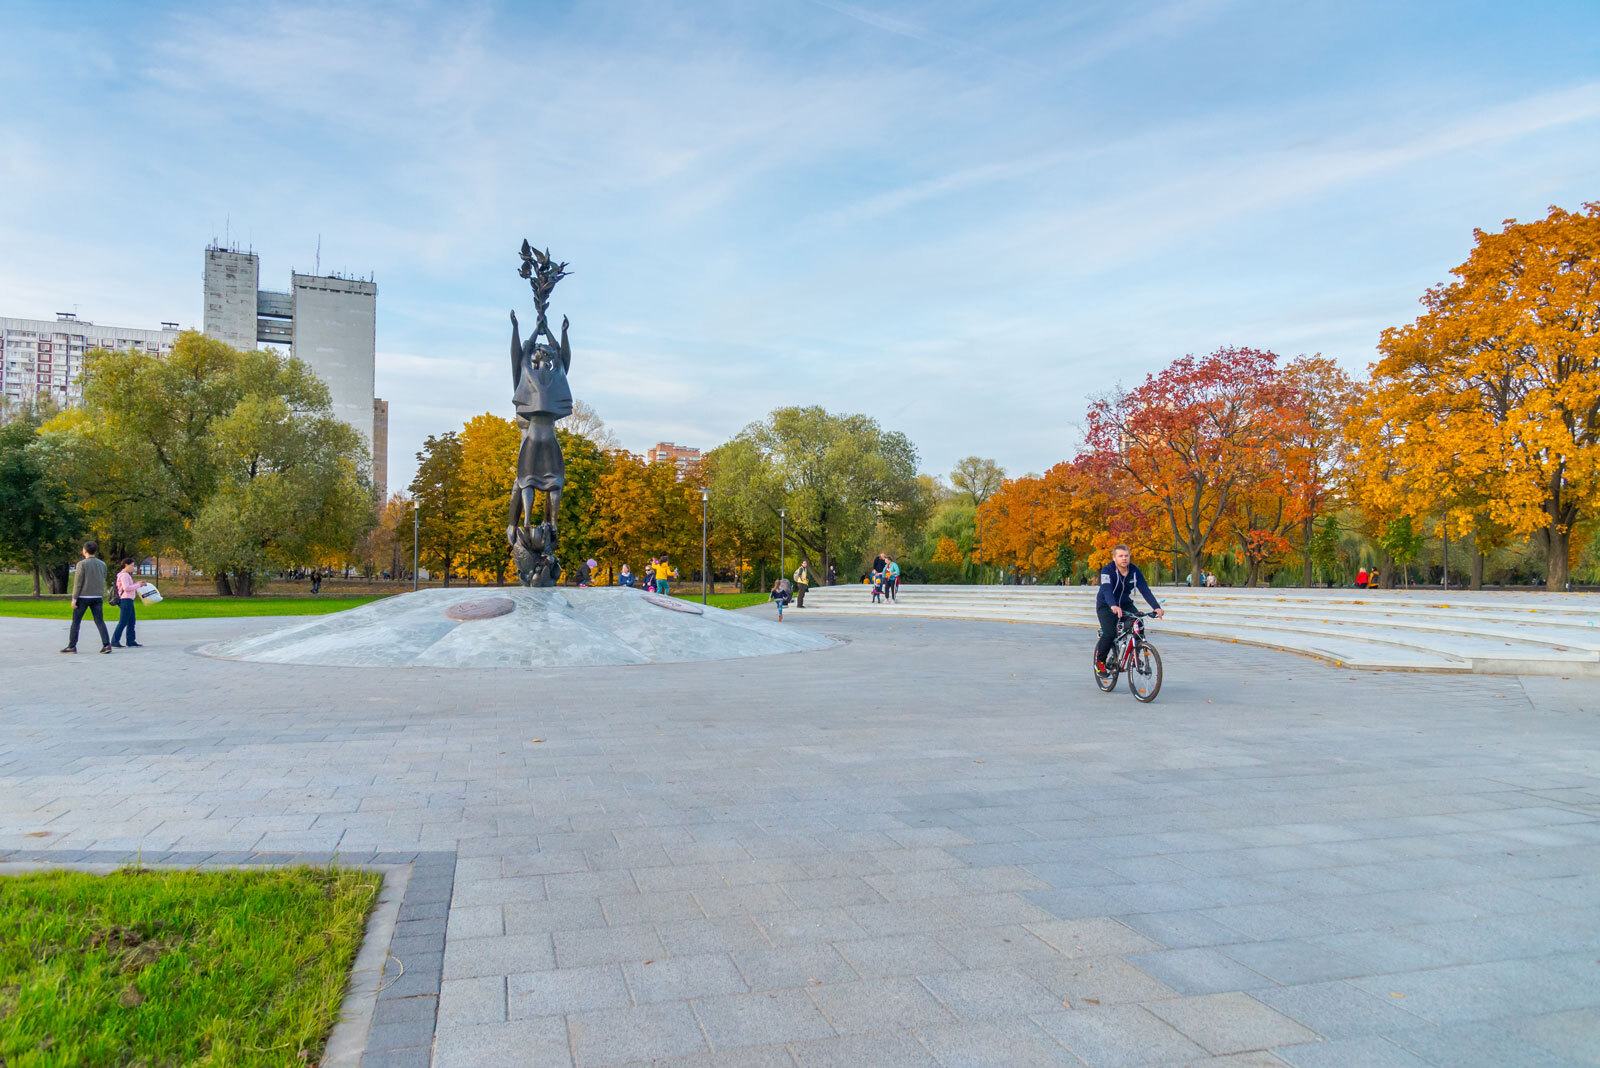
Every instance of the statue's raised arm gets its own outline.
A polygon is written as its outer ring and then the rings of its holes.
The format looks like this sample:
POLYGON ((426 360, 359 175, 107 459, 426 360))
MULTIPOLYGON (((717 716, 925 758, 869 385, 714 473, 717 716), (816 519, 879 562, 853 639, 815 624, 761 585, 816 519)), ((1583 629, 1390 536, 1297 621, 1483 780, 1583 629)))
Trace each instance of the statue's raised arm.
POLYGON ((569 325, 567 317, 563 315, 562 332, 559 347, 559 351, 564 371, 570 371, 571 355, 571 348, 568 336, 568 329, 569 325))

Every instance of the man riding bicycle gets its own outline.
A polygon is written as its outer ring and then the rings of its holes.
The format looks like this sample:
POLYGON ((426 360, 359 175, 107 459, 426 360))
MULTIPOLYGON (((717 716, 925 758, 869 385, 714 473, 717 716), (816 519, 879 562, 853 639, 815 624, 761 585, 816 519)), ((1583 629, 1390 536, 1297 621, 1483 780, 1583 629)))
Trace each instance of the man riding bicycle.
POLYGON ((1106 674, 1105 657, 1116 640, 1118 622, 1125 614, 1134 614, 1136 610, 1132 598, 1135 587, 1153 609, 1158 619, 1164 615, 1164 611, 1153 595, 1141 570, 1131 563, 1131 553, 1126 545, 1119 544, 1113 550, 1112 561, 1100 571, 1096 609, 1100 624, 1100 635, 1095 651, 1095 667, 1098 674, 1106 674))

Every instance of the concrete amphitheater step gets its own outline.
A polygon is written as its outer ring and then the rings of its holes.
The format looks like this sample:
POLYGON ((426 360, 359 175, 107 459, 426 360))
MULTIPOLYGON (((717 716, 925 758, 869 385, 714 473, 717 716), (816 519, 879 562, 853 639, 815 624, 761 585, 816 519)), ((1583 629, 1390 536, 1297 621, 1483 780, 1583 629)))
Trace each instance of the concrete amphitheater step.
MULTIPOLYGON (((1164 587, 1155 591, 1170 613, 1154 631, 1279 648, 1355 667, 1397 670, 1475 671, 1480 673, 1600 675, 1600 599, 1578 594, 1556 602, 1547 594, 1441 595, 1411 591, 1217 590, 1164 587)), ((808 592, 807 609, 855 615, 881 614, 1093 627, 1093 587, 903 587, 898 602, 874 605, 864 587, 828 587, 808 592)))

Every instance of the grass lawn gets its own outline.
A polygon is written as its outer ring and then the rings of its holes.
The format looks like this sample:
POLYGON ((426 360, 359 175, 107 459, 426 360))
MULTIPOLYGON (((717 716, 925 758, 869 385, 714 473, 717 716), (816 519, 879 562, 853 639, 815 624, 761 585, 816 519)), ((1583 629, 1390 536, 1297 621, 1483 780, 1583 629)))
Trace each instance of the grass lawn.
POLYGON ((0 1063, 12 1068, 55 1066, 190 1065, 242 1067, 317 1064, 336 1016, 381 878, 376 872, 303 868, 207 872, 126 869, 107 875, 59 871, 0 877, 0 1063))
MULTIPOLYGON (((768 595, 760 593, 744 593, 709 594, 707 601, 709 605, 725 609, 736 609, 764 603, 768 600, 768 595)), ((672 596, 695 603, 700 603, 701 596, 697 588, 694 592, 674 592, 672 596)))
MULTIPOLYGON (((33 591, 33 581, 31 573, 23 574, 0 572, 0 596, 7 595, 31 595, 33 591)), ((48 589, 41 580, 41 590, 48 589)))
MULTIPOLYGON (((322 614, 345 610, 380 599, 376 596, 277 597, 239 598, 220 597, 168 598, 157 604, 138 604, 136 611, 138 621, 172 619, 251 616, 306 615, 322 614)), ((72 612, 70 598, 60 597, 35 600, 0 600, 0 616, 10 616, 69 620, 72 612)), ((108 624, 114 623, 119 611, 112 605, 104 613, 108 624)), ((87 624, 92 633, 92 616, 87 624)))

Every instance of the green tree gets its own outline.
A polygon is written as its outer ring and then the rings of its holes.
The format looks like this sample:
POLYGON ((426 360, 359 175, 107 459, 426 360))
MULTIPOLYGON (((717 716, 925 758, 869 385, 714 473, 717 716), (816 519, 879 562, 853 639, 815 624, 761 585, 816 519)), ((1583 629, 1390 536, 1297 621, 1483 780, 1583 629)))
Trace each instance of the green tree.
POLYGON ((251 592, 259 568, 314 551, 349 551, 371 519, 370 463, 363 441, 332 417, 328 389, 303 361, 268 350, 240 351, 191 330, 181 335, 169 355, 97 350, 86 357, 82 407, 60 413, 40 428, 41 440, 78 494, 89 524, 114 556, 140 545, 174 552, 196 563, 204 556, 221 592, 251 592))
POLYGON ((218 461, 217 484, 201 507, 192 527, 188 560, 214 575, 227 577, 232 593, 246 597, 253 592, 256 577, 269 568, 290 566, 299 561, 349 553, 376 521, 371 484, 356 464, 364 448, 357 433, 329 413, 326 405, 303 411, 292 410, 283 395, 255 393, 247 395, 211 428, 218 461))
POLYGON ((1334 578, 1342 585, 1343 577, 1340 570, 1341 558, 1341 533, 1337 519, 1334 515, 1328 514, 1318 523, 1309 544, 1309 556, 1312 562, 1325 579, 1334 578))
POLYGON ((463 549, 460 536, 468 504, 462 483, 462 447, 460 436, 453 430, 437 437, 431 435, 426 438, 422 450, 416 454, 419 466, 410 487, 412 496, 418 502, 420 519, 420 553, 423 566, 442 575, 443 586, 450 587, 453 570, 463 549))
POLYGON ((1406 568, 1420 554, 1423 543, 1422 535, 1414 530, 1414 525, 1409 515, 1401 515, 1387 523, 1378 539, 1379 545, 1396 564, 1406 568))
POLYGON ((917 479, 917 451, 903 433, 883 430, 876 421, 864 415, 834 415, 819 407, 778 408, 764 421, 750 424, 734 439, 742 447, 728 450, 717 467, 714 496, 739 501, 747 511, 765 513, 768 524, 777 525, 779 508, 787 509, 788 535, 822 573, 834 559, 859 559, 869 548, 881 520, 899 530, 914 531, 920 527, 927 506, 917 479))
POLYGON ((971 455, 958 461, 952 471, 950 480, 953 487, 969 497, 974 509, 983 504, 985 500, 1000 488, 1005 478, 1005 469, 993 460, 971 455))
POLYGON ((64 584, 65 564, 74 557, 83 529, 83 517, 67 486, 49 466, 47 449, 42 448, 32 421, 21 419, 0 426, 0 562, 32 570, 34 597, 40 596, 40 575, 52 575, 51 592, 64 592, 57 580, 64 584))

